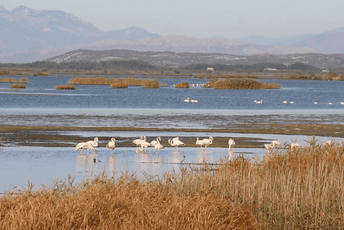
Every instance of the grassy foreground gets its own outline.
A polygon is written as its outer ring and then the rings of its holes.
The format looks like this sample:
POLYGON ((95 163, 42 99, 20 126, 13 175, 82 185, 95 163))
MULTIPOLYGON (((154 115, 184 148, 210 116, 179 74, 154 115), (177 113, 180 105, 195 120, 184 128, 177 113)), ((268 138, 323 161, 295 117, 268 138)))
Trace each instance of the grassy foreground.
POLYGON ((307 147, 292 150, 288 148, 274 151, 265 157, 262 163, 251 162, 240 157, 232 161, 225 160, 214 170, 204 164, 201 170, 194 168, 181 168, 181 174, 166 174, 160 179, 150 179, 147 175, 147 181, 139 182, 133 175, 123 175, 118 181, 102 176, 75 186, 70 182, 58 183, 50 188, 43 188, 38 191, 27 190, 19 193, 8 194, 0 199, 0 229, 7 229, 342 229, 344 225, 344 144, 318 144, 312 139, 307 147))

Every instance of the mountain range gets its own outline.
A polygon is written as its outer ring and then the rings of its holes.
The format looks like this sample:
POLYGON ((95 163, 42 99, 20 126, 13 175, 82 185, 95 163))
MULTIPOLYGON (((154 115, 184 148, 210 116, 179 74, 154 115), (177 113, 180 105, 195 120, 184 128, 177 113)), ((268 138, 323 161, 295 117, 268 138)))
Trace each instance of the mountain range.
POLYGON ((344 53, 344 28, 340 28, 335 30, 315 35, 303 35, 280 38, 267 38, 259 36, 251 36, 234 40, 219 38, 214 38, 204 39, 180 35, 173 35, 161 36, 155 33, 152 33, 142 28, 132 27, 122 30, 103 31, 95 26, 91 23, 80 19, 70 14, 62 11, 46 10, 36 10, 23 6, 19 6, 10 11, 0 6, 0 49, 0 62, 5 63, 25 63, 43 60, 79 49, 96 50, 103 50, 124 49, 138 51, 164 51, 177 52, 230 54, 243 56, 257 54, 277 54, 314 53, 331 54, 335 53, 339 54, 344 53))

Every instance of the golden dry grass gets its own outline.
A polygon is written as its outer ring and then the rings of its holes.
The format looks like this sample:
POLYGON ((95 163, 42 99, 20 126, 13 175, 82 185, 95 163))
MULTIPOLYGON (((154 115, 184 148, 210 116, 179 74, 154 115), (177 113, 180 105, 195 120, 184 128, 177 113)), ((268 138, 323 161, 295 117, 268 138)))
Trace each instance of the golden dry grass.
POLYGON ((73 85, 57 85, 55 88, 55 89, 60 90, 74 90, 77 88, 73 85))
POLYGON ((159 88, 160 84, 159 81, 155 80, 148 79, 132 78, 133 77, 125 78, 117 78, 97 77, 91 77, 83 78, 77 77, 79 78, 72 78, 69 82, 70 84, 74 84, 95 85, 109 85, 113 85, 112 89, 113 88, 124 88, 122 87, 115 87, 118 86, 125 86, 123 85, 132 86, 141 86, 147 88, 159 88))
POLYGON ((176 83, 175 88, 189 88, 189 86, 188 82, 181 82, 177 84, 176 83))
POLYGON ((26 85, 24 84, 13 84, 8 87, 12 88, 26 88, 26 85))
POLYGON ((212 80, 205 84, 204 87, 208 88, 221 89, 278 89, 280 88, 280 84, 274 83, 264 83, 251 79, 243 78, 245 79, 234 79, 216 80, 212 80))
POLYGON ((312 139, 306 147, 292 150, 287 147, 281 150, 275 150, 266 156, 262 162, 258 163, 239 157, 231 161, 223 160, 215 170, 204 164, 200 170, 196 168, 182 168, 179 174, 165 174, 161 179, 152 179, 148 177, 146 181, 140 182, 131 175, 124 174, 118 181, 102 176, 75 186, 70 183, 58 183, 54 187, 37 191, 30 190, 6 195, 0 199, 0 229, 264 229, 344 229, 344 144, 319 145, 312 139))
POLYGON ((119 82, 115 83, 112 83, 110 86, 110 88, 128 88, 128 84, 127 84, 124 82, 119 82))
POLYGON ((0 82, 7 83, 28 83, 28 79, 26 78, 19 78, 21 79, 17 78, 0 78, 0 82))

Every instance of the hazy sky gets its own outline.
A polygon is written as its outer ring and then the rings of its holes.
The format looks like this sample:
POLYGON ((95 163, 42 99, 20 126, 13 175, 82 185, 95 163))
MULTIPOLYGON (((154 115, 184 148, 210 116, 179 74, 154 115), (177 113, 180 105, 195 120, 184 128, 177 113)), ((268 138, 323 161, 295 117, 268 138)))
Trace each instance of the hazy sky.
POLYGON ((91 22, 99 28, 106 31, 118 29, 124 29, 132 26, 141 27, 151 32, 162 35, 175 34, 186 35, 203 38, 221 37, 230 38, 236 38, 253 35, 262 35, 268 37, 276 37, 323 32, 338 28, 344 27, 344 0, 290 0, 286 1, 272 0, 215 0, 211 1, 197 0, 176 0, 172 1, 154 0, 68 0, 1 0, 0 4, 9 10, 21 5, 38 10, 61 10, 87 21, 91 22))

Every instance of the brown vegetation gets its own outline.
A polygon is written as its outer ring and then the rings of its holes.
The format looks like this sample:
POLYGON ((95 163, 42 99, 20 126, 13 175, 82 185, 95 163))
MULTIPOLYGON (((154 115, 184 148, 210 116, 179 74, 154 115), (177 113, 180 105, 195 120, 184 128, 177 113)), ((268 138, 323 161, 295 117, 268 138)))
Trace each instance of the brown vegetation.
POLYGON ((10 88, 26 88, 26 85, 24 84, 14 84, 10 85, 10 88))
POLYGON ((77 88, 73 85, 57 85, 55 88, 55 89, 60 90, 74 90, 77 88))
POLYGON ((177 84, 176 83, 175 88, 189 88, 189 86, 188 82, 181 82, 177 84))
POLYGON ((132 78, 133 77, 127 78, 117 78, 97 77, 92 77, 82 78, 78 77, 80 78, 73 78, 68 82, 71 84, 75 84, 96 85, 110 85, 111 88, 125 88, 129 86, 141 86, 147 88, 159 88, 160 84, 159 81, 155 80, 148 79, 132 78))
POLYGON ((127 84, 124 82, 115 82, 117 83, 112 83, 110 86, 110 88, 128 88, 128 84, 127 84))
POLYGON ((285 79, 292 80, 339 80, 343 81, 344 79, 344 74, 338 75, 338 74, 334 72, 330 72, 325 74, 316 75, 313 73, 308 73, 310 74, 304 73, 289 73, 284 76, 285 79))
POLYGON ((7 69, 0 69, 0 75, 8 75, 16 76, 25 75, 42 76, 49 76, 49 73, 45 71, 32 69, 14 69, 11 68, 7 69))
POLYGON ((28 79, 26 78, 0 78, 0 82, 7 83, 28 83, 28 79))
POLYGON ((344 150, 343 144, 318 145, 314 140, 310 140, 307 147, 291 150, 288 145, 267 155, 261 163, 252 162, 240 157, 231 161, 223 160, 215 169, 206 164, 198 168, 182 168, 179 174, 166 174, 158 180, 147 177, 147 181, 139 182, 134 176, 124 175, 118 181, 102 176, 73 187, 71 180, 66 183, 59 182, 51 188, 44 188, 33 192, 31 184, 26 191, 4 195, 0 200, 0 229, 169 229, 315 229, 342 229, 344 225, 344 150))
POLYGON ((244 78, 242 79, 236 79, 216 80, 212 80, 205 84, 204 87, 208 88, 221 89, 278 89, 280 88, 280 84, 274 83, 264 83, 251 79, 244 78))

